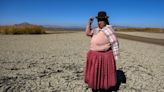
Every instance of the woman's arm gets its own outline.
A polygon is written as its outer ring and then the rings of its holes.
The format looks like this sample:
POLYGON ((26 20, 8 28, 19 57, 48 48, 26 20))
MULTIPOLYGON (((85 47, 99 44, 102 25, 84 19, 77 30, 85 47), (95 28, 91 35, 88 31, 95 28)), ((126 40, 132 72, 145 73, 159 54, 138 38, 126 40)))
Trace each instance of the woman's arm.
POLYGON ((108 44, 100 45, 95 45, 92 49, 92 50, 97 51, 106 51, 111 47, 110 44, 111 43, 106 43, 108 44))
POLYGON ((111 26, 107 26, 103 31, 107 36, 109 40, 110 44, 111 42, 113 54, 116 61, 117 63, 118 59, 119 55, 120 55, 119 48, 119 43, 117 38, 115 34, 115 32, 111 26))
POLYGON ((92 38, 93 32, 92 27, 91 26, 93 22, 93 18, 92 15, 89 19, 89 21, 86 28, 85 32, 87 36, 91 36, 92 38))

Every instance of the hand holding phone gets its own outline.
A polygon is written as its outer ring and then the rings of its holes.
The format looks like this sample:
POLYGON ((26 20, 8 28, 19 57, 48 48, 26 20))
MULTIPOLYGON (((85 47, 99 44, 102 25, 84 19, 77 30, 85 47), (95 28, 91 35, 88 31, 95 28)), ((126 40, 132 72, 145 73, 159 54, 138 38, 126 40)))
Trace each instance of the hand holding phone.
POLYGON ((89 24, 91 25, 93 23, 94 17, 92 15, 89 19, 89 24))

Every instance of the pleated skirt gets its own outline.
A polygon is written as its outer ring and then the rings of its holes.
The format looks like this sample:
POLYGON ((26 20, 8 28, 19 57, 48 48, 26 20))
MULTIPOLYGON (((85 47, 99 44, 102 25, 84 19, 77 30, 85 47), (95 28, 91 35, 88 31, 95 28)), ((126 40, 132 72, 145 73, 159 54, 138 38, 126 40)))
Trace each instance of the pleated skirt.
POLYGON ((91 88, 96 90, 103 89, 108 89, 116 85, 116 65, 112 51, 113 50, 111 50, 104 52, 103 51, 101 52, 97 51, 89 50, 87 54, 87 58, 86 65, 84 69, 84 79, 85 83, 87 83, 90 89, 91 88))

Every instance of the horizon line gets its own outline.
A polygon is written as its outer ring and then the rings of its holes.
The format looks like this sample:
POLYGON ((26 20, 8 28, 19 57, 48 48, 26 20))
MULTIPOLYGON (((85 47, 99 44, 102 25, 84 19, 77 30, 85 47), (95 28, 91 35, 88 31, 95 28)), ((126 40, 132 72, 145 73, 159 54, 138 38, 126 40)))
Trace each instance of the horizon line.
MULTIPOLYGON (((0 22, 0 26, 9 26, 10 25, 11 26, 17 24, 21 24, 25 23, 35 25, 39 25, 44 27, 48 26, 46 27, 53 27, 56 28, 54 27, 59 28, 85 28, 86 26, 87 25, 83 26, 85 25, 79 25, 75 26, 71 25, 63 25, 65 26, 58 24, 44 24, 34 23, 26 22, 23 22, 19 23, 15 23, 1 24, 0 22)), ((113 26, 123 28, 162 28, 163 30, 164 26, 160 27, 152 27, 148 26, 150 27, 146 26, 134 26, 124 25, 110 24, 113 26)), ((93 26, 93 28, 97 26, 93 25, 92 28, 93 26)))

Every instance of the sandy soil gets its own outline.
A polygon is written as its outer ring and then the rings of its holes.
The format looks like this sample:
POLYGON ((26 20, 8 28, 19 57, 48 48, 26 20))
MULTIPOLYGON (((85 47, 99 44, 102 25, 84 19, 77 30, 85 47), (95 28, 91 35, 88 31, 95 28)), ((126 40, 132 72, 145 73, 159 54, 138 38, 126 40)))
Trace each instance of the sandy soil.
MULTIPOLYGON (((86 54, 88 50, 90 38, 85 36, 84 32, 76 32, 78 33, 58 34, 34 35, 0 35, 0 92, 61 92, 92 92, 83 81, 83 70, 85 67, 86 58, 86 54)), ((119 86, 118 92, 164 92, 164 46, 163 46, 135 41, 122 39, 119 38, 121 56, 119 62, 117 62, 117 67, 118 71, 122 71, 126 78, 126 83, 122 83, 119 86)), ((122 79, 120 73, 118 78, 122 79)))

